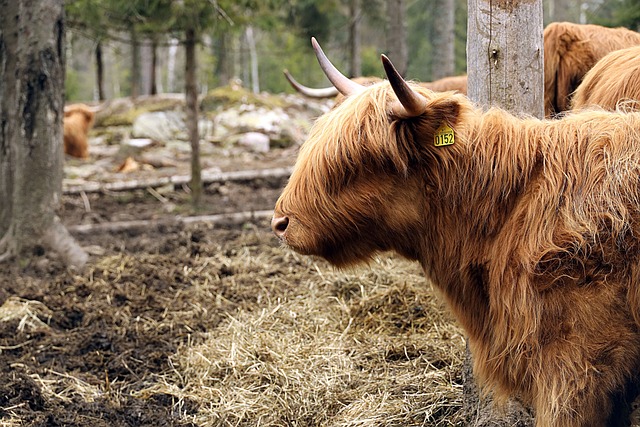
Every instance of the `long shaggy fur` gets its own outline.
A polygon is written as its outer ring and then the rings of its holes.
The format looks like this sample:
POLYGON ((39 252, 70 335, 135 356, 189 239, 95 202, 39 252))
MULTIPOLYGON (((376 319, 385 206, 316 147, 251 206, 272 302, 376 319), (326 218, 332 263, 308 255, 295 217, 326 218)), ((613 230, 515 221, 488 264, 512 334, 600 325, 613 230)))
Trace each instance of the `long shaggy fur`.
POLYGON ((602 58, 585 76, 583 81, 576 90, 572 98, 572 109, 578 109, 590 106, 597 106, 609 110, 614 110, 618 108, 624 111, 640 110, 640 45, 615 51, 602 58))
POLYGON ((608 28, 596 25, 584 25, 565 22, 556 22, 548 25, 544 31, 544 64, 545 86, 544 94, 545 102, 545 113, 548 118, 569 108, 571 95, 581 82, 585 74, 604 56, 610 52, 640 44, 640 33, 624 28, 608 28))
POLYGON ((65 107, 63 122, 64 152, 71 156, 85 159, 89 157, 88 144, 88 133, 93 125, 95 116, 94 111, 84 104, 72 104, 65 107))
POLYGON ((483 114, 460 94, 431 92, 416 85, 412 86, 429 100, 423 115, 407 120, 392 116, 396 99, 388 84, 383 82, 349 98, 317 121, 301 150, 293 174, 276 205, 275 215, 288 217, 289 224, 282 241, 300 253, 319 255, 340 266, 366 261, 379 251, 392 250, 420 262, 427 276, 437 286, 469 336, 477 377, 500 398, 515 397, 534 407, 538 426, 604 426, 613 410, 612 397, 637 375, 640 364, 640 240, 640 113, 623 114, 600 111, 571 113, 557 122, 516 117, 496 108, 483 114), (455 130, 455 145, 434 147, 434 132, 445 122, 455 130))

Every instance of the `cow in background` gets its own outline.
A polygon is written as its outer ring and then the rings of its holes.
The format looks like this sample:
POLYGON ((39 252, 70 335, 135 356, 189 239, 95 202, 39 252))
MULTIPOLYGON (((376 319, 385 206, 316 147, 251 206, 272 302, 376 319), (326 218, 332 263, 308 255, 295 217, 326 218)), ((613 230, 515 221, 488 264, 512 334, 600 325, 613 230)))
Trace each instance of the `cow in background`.
POLYGON ((572 99, 572 109, 578 109, 590 106, 597 106, 609 110, 619 108, 623 110, 640 110, 640 46, 629 47, 610 53, 604 57, 585 75, 583 80, 574 93, 572 99))
POLYGON ((63 128, 64 146, 64 153, 74 157, 85 159, 89 157, 88 146, 88 133, 94 122, 96 110, 84 104, 70 104, 64 108, 63 128))
POLYGON ((570 108, 570 96, 581 82, 584 76, 602 57, 613 51, 633 46, 640 45, 640 33, 624 28, 609 28, 596 25, 587 25, 564 22, 555 22, 548 25, 544 31, 544 76, 545 84, 544 91, 545 115, 550 118, 570 108))
POLYGON ((461 75, 459 76, 452 76, 446 77, 429 82, 418 83, 419 85, 429 89, 436 92, 456 91, 464 95, 468 94, 467 93, 467 75, 461 75))
POLYGON ((622 414, 614 405, 640 370, 640 114, 597 111, 570 113, 557 121, 518 118, 501 109, 479 110, 462 94, 438 93, 404 81, 386 57, 382 59, 389 81, 363 88, 338 72, 313 39, 315 52, 330 81, 345 97, 344 101, 317 120, 301 149, 290 180, 276 204, 271 224, 274 232, 285 245, 302 254, 321 256, 340 267, 368 261, 378 252, 391 250, 420 263, 432 283, 438 288, 468 336, 477 379, 501 401, 511 396, 534 408, 537 427, 601 427, 622 414))

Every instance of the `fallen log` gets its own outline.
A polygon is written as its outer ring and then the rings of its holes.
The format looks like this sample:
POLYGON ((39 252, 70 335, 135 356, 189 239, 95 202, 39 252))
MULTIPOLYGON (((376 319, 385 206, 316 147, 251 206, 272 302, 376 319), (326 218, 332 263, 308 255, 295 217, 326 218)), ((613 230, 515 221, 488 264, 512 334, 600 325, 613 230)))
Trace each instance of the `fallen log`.
POLYGON ((261 211, 250 211, 233 213, 182 217, 178 216, 160 219, 124 221, 77 225, 73 226, 67 226, 67 229, 71 234, 78 235, 109 232, 121 232, 130 230, 154 228, 164 226, 172 226, 199 223, 204 223, 216 225, 236 225, 258 220, 270 219, 273 214, 273 210, 263 210, 261 211))
MULTIPOLYGON (((188 184, 191 179, 190 175, 175 175, 177 176, 159 177, 145 179, 111 182, 91 182, 80 185, 63 186, 63 193, 68 194, 106 192, 113 191, 126 191, 144 188, 155 188, 170 184, 177 185, 181 185, 188 184)), ((202 177, 203 184, 208 184, 216 182, 239 181, 249 181, 264 178, 287 178, 291 173, 292 168, 280 168, 211 173, 213 172, 203 172, 202 177)))

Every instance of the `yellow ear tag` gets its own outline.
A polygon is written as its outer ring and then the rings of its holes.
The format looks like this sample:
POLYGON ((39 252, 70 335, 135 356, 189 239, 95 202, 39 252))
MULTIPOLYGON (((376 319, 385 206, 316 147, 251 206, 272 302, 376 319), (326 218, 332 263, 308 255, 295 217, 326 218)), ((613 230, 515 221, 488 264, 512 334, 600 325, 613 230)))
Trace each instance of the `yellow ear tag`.
POLYGON ((443 146, 454 145, 454 132, 452 128, 445 122, 436 130, 434 137, 434 145, 438 147, 443 146))

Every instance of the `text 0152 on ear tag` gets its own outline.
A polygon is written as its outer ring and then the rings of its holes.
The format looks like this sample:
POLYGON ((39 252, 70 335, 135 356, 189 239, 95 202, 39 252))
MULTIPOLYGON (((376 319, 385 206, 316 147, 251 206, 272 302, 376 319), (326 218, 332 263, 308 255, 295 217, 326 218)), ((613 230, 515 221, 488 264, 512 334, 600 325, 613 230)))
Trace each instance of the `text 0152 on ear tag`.
POLYGON ((447 123, 443 123, 436 131, 434 137, 434 145, 439 147, 440 146, 445 146, 454 144, 454 131, 447 123))

